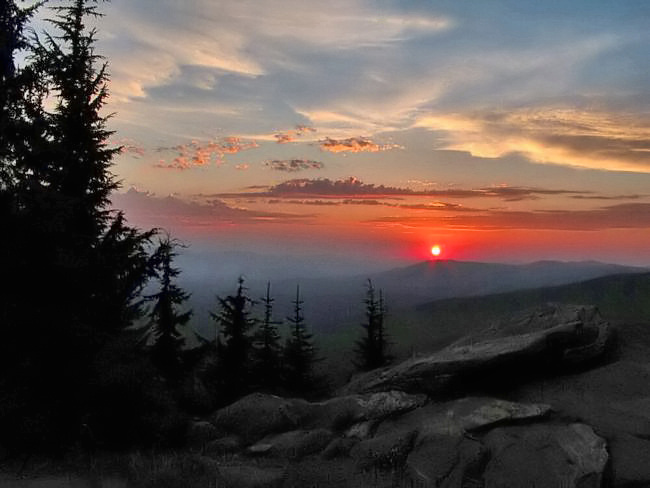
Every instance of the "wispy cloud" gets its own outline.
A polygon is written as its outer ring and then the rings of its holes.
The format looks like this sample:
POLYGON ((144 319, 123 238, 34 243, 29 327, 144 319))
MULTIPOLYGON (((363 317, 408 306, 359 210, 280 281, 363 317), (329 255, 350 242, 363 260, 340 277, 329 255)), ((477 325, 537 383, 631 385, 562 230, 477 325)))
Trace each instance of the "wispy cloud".
POLYGON ((265 163, 266 166, 273 170, 287 172, 297 172, 305 170, 314 169, 318 170, 323 168, 324 166, 323 162, 305 159, 292 159, 288 160, 272 160, 265 163))
POLYGON ((319 141, 320 148, 324 151, 336 153, 343 152, 350 152, 354 153, 363 152, 375 152, 386 151, 392 149, 401 148, 401 146, 394 144, 377 144, 368 138, 362 137, 353 137, 355 138, 339 139, 326 138, 323 140, 319 141))
POLYGON ((596 169, 623 171, 650 172, 650 117, 644 118, 638 115, 582 110, 558 107, 536 108, 514 109, 510 111, 486 111, 460 114, 432 115, 421 118, 415 126, 445 131, 448 139, 445 148, 468 152, 476 156, 494 158, 513 153, 521 153, 535 162, 552 163, 596 169))

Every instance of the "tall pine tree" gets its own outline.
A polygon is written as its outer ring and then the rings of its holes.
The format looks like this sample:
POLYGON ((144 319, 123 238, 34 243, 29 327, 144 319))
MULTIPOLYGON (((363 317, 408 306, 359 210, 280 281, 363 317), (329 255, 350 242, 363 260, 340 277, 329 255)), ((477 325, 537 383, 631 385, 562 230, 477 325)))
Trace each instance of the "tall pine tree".
POLYGON ((177 254, 175 250, 179 243, 167 236, 160 240, 154 256, 160 284, 160 290, 148 298, 155 302, 149 315, 150 325, 154 340, 151 350, 153 363, 167 380, 178 380, 182 373, 182 347, 185 342, 180 328, 186 325, 192 315, 192 311, 179 312, 178 308, 191 296, 184 291, 174 282, 180 273, 178 268, 173 267, 173 261, 177 254))
POLYGON ((307 331, 303 310, 303 301, 300 296, 300 290, 298 285, 296 291, 296 298, 293 302, 294 307, 292 316, 287 317, 290 327, 290 335, 287 339, 283 352, 283 366, 284 386, 289 392, 304 396, 310 396, 318 393, 323 386, 322 379, 317 376, 314 369, 315 365, 318 360, 316 348, 314 347, 312 334, 307 331))
POLYGON ((390 358, 387 353, 387 340, 384 327, 385 307, 383 296, 383 292, 379 290, 379 298, 376 297, 376 291, 370 279, 368 278, 366 296, 364 302, 366 309, 365 313, 366 319, 361 325, 364 330, 364 335, 356 343, 357 347, 355 352, 357 357, 354 363, 355 367, 360 370, 365 371, 377 368, 386 365, 390 358))
POLYGON ((257 322, 251 315, 251 311, 254 301, 245 294, 244 279, 240 276, 236 294, 223 298, 217 297, 220 309, 217 313, 211 313, 211 317, 215 320, 220 327, 220 333, 217 338, 218 358, 217 376, 224 400, 234 399, 246 393, 250 389, 252 368, 252 350, 253 340, 250 332, 257 322))
POLYGON ((261 300, 264 305, 264 317, 261 322, 260 327, 254 336, 254 376, 253 381, 258 388, 266 390, 274 390, 279 386, 281 373, 281 352, 280 337, 277 326, 283 322, 273 320, 273 303, 275 300, 271 297, 270 290, 270 282, 268 282, 265 295, 261 300))

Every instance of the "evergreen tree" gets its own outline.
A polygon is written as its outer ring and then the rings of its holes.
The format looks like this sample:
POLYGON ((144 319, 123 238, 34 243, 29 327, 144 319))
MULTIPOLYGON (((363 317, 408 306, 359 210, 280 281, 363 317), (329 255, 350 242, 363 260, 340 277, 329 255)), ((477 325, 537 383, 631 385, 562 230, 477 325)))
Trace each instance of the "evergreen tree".
POLYGON ((366 308, 366 321, 361 324, 365 331, 364 336, 356 342, 357 347, 356 351, 357 359, 353 362, 357 369, 365 371, 384 366, 390 359, 387 353, 387 342, 384 327, 385 306, 383 296, 383 292, 379 290, 379 299, 376 298, 376 291, 370 279, 368 279, 366 297, 364 301, 366 308))
MULTIPOLYGON (((19 9, 14 1, 0 1, 0 215, 4 227, 0 255, 6 281, 13 284, 0 305, 2 333, 0 388, 11 391, 18 421, 7 414, 0 427, 8 436, 24 437, 25 429, 32 429, 39 440, 52 439, 63 441, 72 433, 76 433, 78 421, 93 401, 87 393, 94 357, 100 349, 142 313, 140 293, 153 271, 148 248, 154 231, 142 232, 127 225, 122 214, 109 209, 109 194, 119 186, 109 170, 117 150, 107 148, 107 118, 101 114, 108 95, 106 66, 94 52, 95 32, 84 25, 84 18, 98 16, 94 0, 76 0, 57 8, 54 23, 60 35, 46 37, 46 42, 29 41, 23 33, 33 9, 19 9), (28 51, 23 67, 16 67, 13 58, 19 48, 28 51), (51 114, 46 110, 45 97, 55 100, 56 108, 51 114)), ((0 411, 9 412, 5 405, 0 405, 0 411)))
POLYGON ((317 392, 323 382, 315 374, 314 367, 317 360, 317 352, 313 344, 313 335, 307 332, 302 306, 304 302, 300 297, 299 285, 296 291, 296 298, 293 302, 294 306, 294 314, 286 318, 290 325, 290 335, 285 344, 283 353, 284 373, 284 385, 290 392, 303 395, 309 395, 317 392))
POLYGON ((224 298, 217 297, 220 308, 219 312, 210 314, 220 327, 220 334, 217 341, 217 348, 219 353, 217 373, 223 395, 228 399, 234 399, 246 393, 249 389, 251 382, 252 339, 250 332, 257 322, 251 315, 251 308, 254 303, 245 293, 244 280, 241 276, 238 281, 237 295, 230 295, 224 298))
POLYGON ((275 389, 280 383, 280 375, 281 353, 280 338, 277 327, 282 322, 273 320, 272 315, 273 302, 275 301, 270 294, 270 282, 268 282, 265 296, 261 299, 264 306, 264 316, 259 329, 254 336, 254 354, 255 358, 254 371, 254 381, 261 389, 275 389))
POLYGON ((180 313, 176 310, 191 296, 174 283, 181 271, 172 266, 173 260, 177 255, 175 248, 180 244, 168 236, 159 240, 159 244, 154 257, 157 267, 160 286, 159 292, 148 297, 155 302, 149 315, 151 329, 153 334, 154 340, 151 350, 154 364, 166 379, 177 380, 181 376, 182 368, 182 361, 181 356, 184 339, 179 328, 186 325, 192 314, 191 310, 180 313))

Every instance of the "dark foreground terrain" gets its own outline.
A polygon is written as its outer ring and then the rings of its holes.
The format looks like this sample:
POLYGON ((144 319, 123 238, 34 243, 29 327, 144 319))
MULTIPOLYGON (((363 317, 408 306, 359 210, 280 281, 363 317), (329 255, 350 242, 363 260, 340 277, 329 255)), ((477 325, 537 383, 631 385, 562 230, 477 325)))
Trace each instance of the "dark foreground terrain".
MULTIPOLYGON (((13 472, 5 472, 2 487, 37 488, 48 486, 97 487, 147 486, 166 487, 322 487, 582 487, 650 487, 650 330, 646 324, 609 324, 595 307, 579 305, 548 305, 512 314, 436 352, 412 357, 393 366, 356 376, 333 397, 319 403, 255 393, 192 423, 187 448, 177 452, 84 456, 73 462, 80 476, 55 474, 46 466, 41 469, 49 475, 18 480, 13 472)), ((39 475, 38 467, 33 460, 25 473, 39 475)))

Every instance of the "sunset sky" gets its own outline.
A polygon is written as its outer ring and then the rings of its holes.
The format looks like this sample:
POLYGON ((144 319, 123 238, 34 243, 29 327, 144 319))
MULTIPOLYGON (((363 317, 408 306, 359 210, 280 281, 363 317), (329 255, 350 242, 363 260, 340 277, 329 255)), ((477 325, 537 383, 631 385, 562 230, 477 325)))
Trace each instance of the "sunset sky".
POLYGON ((650 1, 524 0, 457 1, 362 0, 306 1, 114 0, 100 6, 106 15, 99 24, 98 51, 110 61, 113 143, 125 146, 113 169, 124 185, 113 201, 135 225, 164 227, 196 248, 247 250, 264 253, 343 256, 378 262, 412 262, 429 258, 432 244, 442 246, 441 258, 481 261, 522 262, 544 259, 590 259, 650 266, 650 1))

